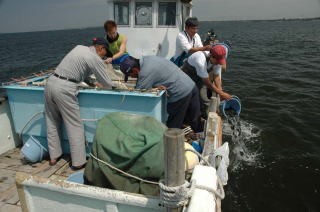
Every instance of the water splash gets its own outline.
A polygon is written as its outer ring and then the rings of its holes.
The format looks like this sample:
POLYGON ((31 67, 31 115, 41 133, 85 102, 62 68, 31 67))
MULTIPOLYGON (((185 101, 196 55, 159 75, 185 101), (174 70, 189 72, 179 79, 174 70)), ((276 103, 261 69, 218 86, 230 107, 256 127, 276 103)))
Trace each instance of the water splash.
POLYGON ((230 165, 232 172, 242 168, 243 165, 252 166, 259 166, 259 157, 261 156, 260 147, 260 138, 261 130, 257 127, 251 123, 241 120, 239 116, 233 116, 223 121, 223 132, 226 137, 225 141, 229 141, 232 152, 230 154, 230 165))

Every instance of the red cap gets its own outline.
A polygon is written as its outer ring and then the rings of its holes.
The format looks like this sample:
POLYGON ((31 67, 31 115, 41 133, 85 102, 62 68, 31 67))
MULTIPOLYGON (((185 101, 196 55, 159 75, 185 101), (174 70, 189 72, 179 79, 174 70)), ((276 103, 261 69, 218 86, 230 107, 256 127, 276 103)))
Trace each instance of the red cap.
POLYGON ((221 45, 215 45, 211 48, 210 52, 211 56, 216 59, 217 63, 217 64, 224 65, 226 64, 226 49, 221 45))

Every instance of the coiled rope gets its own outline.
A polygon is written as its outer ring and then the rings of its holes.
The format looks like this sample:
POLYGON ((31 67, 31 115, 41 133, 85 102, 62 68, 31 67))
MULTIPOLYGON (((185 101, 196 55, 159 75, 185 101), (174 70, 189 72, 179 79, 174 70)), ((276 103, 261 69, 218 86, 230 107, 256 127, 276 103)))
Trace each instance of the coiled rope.
POLYGON ((185 181, 183 185, 173 187, 164 185, 164 180, 160 180, 159 182, 160 192, 160 198, 162 203, 165 207, 174 208, 181 207, 187 205, 194 192, 195 189, 199 189, 207 191, 215 195, 215 198, 223 199, 225 198, 225 194, 222 183, 219 177, 217 175, 218 189, 216 190, 206 186, 196 184, 196 180, 191 180, 191 182, 185 181), (222 191, 220 192, 216 191, 218 190, 222 191))
POLYGON ((189 183, 188 181, 184 181, 184 184, 183 184, 179 186, 168 186, 164 185, 164 180, 160 180, 159 182, 160 192, 160 198, 163 205, 170 208, 175 208, 179 207, 184 206, 188 203, 189 199, 192 195, 194 190, 195 184, 193 183, 189 183))

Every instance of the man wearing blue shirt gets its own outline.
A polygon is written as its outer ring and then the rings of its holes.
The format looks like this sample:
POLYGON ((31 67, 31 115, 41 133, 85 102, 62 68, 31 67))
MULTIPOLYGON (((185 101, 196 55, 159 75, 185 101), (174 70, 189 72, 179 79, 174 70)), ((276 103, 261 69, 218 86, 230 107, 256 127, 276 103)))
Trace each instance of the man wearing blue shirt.
POLYGON ((136 86, 136 89, 165 88, 168 94, 168 98, 167 111, 169 115, 167 122, 167 126, 170 128, 181 128, 185 120, 196 133, 203 131, 203 125, 201 121, 199 94, 198 90, 194 82, 172 62, 163 58, 155 56, 147 56, 139 60, 130 56, 123 61, 120 66, 121 71, 125 74, 125 82, 129 77, 138 78, 136 86))

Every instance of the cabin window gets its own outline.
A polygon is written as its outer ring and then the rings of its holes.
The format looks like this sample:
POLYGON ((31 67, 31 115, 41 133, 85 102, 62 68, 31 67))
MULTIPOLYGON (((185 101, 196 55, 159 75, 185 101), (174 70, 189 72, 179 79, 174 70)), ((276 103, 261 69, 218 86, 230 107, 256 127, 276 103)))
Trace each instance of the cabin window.
POLYGON ((152 25, 152 2, 136 2, 135 13, 135 25, 152 25))
POLYGON ((114 18, 115 22, 119 25, 129 25, 129 2, 115 2, 114 5, 114 18))
POLYGON ((158 25, 176 25, 176 2, 159 2, 158 19, 158 25))

